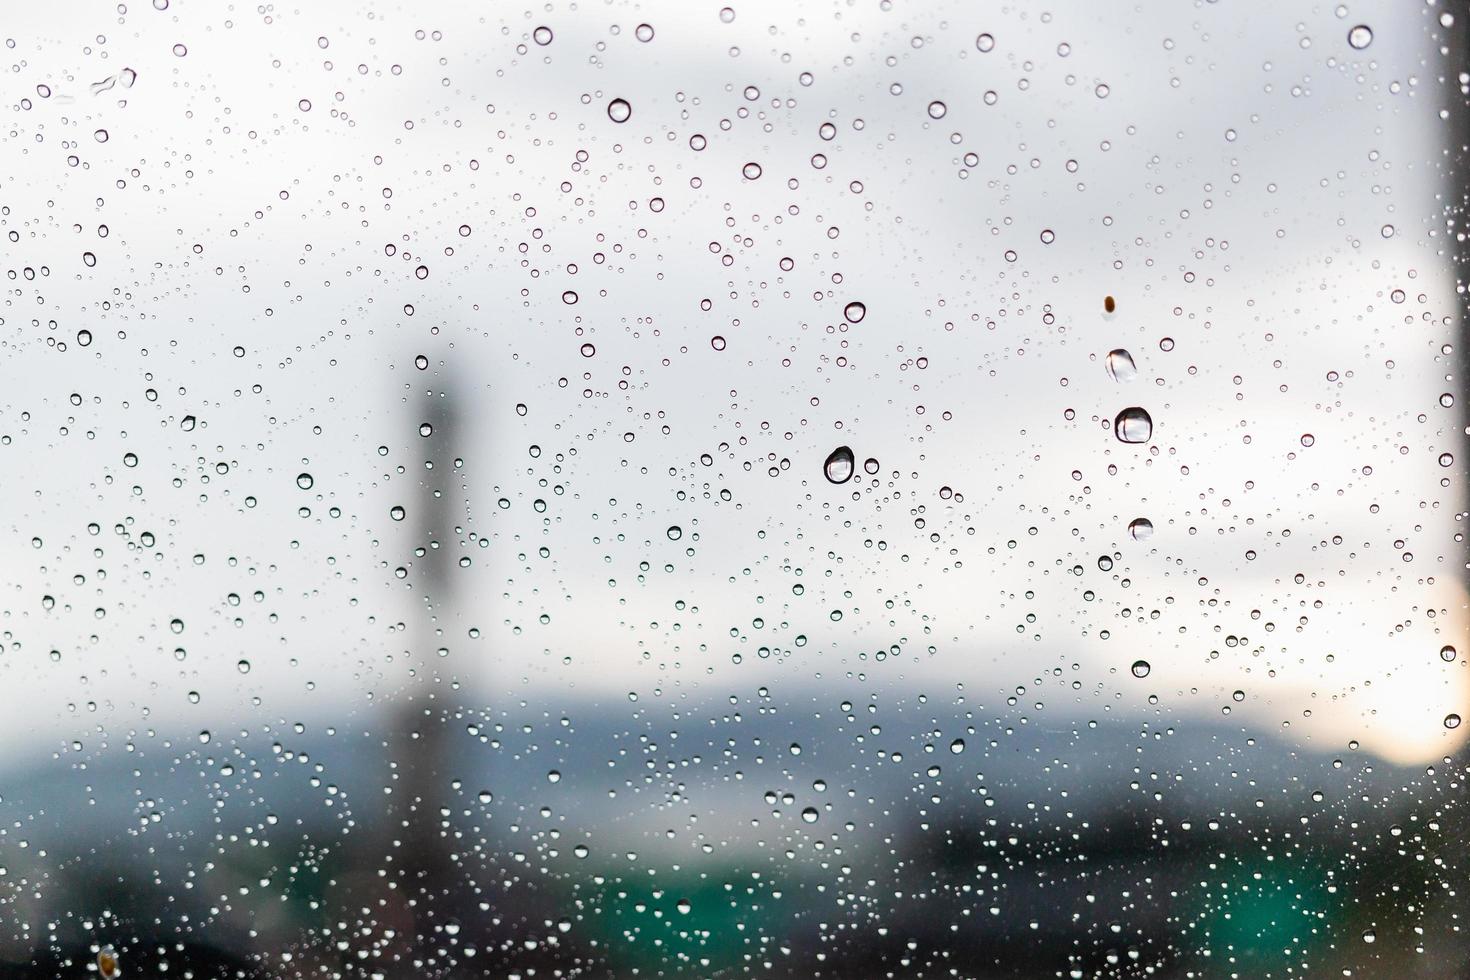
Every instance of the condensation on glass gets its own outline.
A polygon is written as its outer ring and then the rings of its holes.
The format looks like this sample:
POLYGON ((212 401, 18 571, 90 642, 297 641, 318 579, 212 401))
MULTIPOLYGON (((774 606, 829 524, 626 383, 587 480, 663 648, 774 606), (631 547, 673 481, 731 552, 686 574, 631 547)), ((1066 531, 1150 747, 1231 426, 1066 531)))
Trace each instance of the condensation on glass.
POLYGON ((132 0, 124 5, 16 5, 4 17, 0 478, 0 975, 54 977, 647 977, 1462 978, 1470 974, 1465 806, 1469 693, 1461 361, 1467 66, 1464 10, 1446 3, 1241 4, 692 3, 228 5, 132 0))

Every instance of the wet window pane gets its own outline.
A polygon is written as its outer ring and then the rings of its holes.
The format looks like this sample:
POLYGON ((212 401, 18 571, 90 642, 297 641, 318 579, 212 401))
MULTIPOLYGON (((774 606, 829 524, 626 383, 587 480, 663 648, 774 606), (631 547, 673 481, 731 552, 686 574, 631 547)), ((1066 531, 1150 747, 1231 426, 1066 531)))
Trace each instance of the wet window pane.
POLYGON ((225 4, 132 1, 7 7, 0 210, 3 257, 0 524, 0 976, 215 977, 1462 978, 1470 974, 1465 811, 1469 696, 1461 360, 1467 64, 1462 4, 928 3, 225 4))

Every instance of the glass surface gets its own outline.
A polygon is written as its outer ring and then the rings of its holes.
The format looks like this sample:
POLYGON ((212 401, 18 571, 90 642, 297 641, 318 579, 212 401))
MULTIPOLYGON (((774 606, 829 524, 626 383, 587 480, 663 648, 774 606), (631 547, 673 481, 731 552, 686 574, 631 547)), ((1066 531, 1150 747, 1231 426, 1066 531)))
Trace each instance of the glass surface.
POLYGON ((1465 717, 1470 703, 1462 341, 1468 11, 1450 3, 839 3, 239 4, 144 0, 7 6, 0 212, 6 282, 0 305, 0 976, 232 977, 1427 978, 1470 977, 1465 717))

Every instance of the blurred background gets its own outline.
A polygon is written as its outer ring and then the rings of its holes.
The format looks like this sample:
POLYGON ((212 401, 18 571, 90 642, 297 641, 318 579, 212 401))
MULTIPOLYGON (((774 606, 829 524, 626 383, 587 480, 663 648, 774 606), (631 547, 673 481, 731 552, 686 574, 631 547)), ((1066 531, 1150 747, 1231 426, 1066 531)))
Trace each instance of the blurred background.
POLYGON ((8 10, 0 204, 7 286, 0 300, 0 976, 159 975, 195 977, 1462 977, 1470 975, 1466 888, 1466 574, 1461 357, 1467 10, 1446 3, 1034 5, 915 3, 314 4, 304 10, 150 0, 8 10))

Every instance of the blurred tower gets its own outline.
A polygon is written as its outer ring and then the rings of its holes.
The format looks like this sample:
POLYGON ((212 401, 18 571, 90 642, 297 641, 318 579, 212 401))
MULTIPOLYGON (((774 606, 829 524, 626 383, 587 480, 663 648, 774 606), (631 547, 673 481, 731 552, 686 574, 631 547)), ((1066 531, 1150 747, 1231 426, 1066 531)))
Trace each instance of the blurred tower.
POLYGON ((434 944, 435 929, 458 908, 466 884, 455 866, 448 817, 453 764, 449 726, 457 710, 448 700, 449 686, 441 684, 439 651, 447 646, 441 622, 453 609, 451 566, 456 512, 464 512, 464 493, 455 464, 455 451, 462 439, 453 385, 448 384, 414 393, 422 408, 411 418, 411 438, 422 457, 417 494, 412 502, 413 538, 410 547, 410 581, 419 610, 410 628, 408 656, 414 673, 400 695, 390 734, 391 755, 398 768, 389 828, 398 844, 394 849, 398 894, 412 909, 415 935, 407 938, 416 957, 428 955, 434 944))

